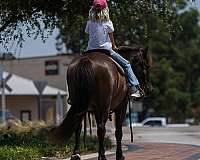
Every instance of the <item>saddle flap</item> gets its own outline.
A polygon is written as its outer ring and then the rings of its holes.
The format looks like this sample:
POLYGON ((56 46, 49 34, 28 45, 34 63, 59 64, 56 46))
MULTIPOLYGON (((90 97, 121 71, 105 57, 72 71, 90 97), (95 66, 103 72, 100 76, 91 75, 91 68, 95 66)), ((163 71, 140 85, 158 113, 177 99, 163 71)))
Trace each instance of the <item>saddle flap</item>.
POLYGON ((109 57, 114 63, 117 67, 117 69, 121 75, 125 76, 125 74, 124 69, 120 66, 122 65, 120 65, 113 59, 111 59, 113 58, 109 56, 109 57))

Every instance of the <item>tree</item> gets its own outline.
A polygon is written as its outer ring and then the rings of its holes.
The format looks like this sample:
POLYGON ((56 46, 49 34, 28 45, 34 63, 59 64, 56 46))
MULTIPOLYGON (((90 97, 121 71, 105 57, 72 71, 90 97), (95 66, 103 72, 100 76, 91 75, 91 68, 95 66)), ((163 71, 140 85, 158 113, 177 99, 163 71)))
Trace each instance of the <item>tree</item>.
MULTIPOLYGON (((18 45, 22 46, 22 42, 24 41, 24 35, 26 34, 35 38, 39 36, 44 40, 50 35, 55 27, 59 28, 61 33, 58 38, 59 39, 66 44, 66 48, 70 49, 74 51, 80 51, 85 45, 85 38, 83 34, 82 35, 88 11, 92 3, 92 0, 80 0, 82 1, 74 0, 16 0, 0 0, 0 12, 1 16, 0 23, 0 43, 8 48, 8 43, 12 42, 18 45)), ((129 42, 124 39, 129 39, 131 44, 132 41, 140 41, 140 37, 145 33, 149 32, 147 24, 148 15, 159 16, 165 23, 170 32, 174 32, 177 25, 176 24, 174 16, 175 10, 176 9, 175 4, 179 4, 185 2, 182 0, 177 1, 165 0, 154 1, 138 0, 110 0, 109 3, 111 12, 111 16, 116 25, 117 37, 121 37, 123 39, 119 43, 125 42, 129 42), (131 30, 124 35, 124 31, 131 30), (126 22, 127 16, 129 18, 126 22), (136 27, 136 30, 132 29, 136 27), (131 37, 136 37, 134 39, 131 37)))
MULTIPOLYGON (((153 82, 155 89, 154 95, 145 102, 146 110, 153 108, 155 112, 153 113, 156 115, 170 117, 173 122, 184 122, 185 119, 193 116, 194 110, 191 110, 191 105, 196 104, 199 100, 199 85, 200 65, 199 67, 200 59, 199 47, 200 37, 200 27, 198 23, 199 15, 198 11, 194 9, 189 9, 181 13, 177 12, 177 16, 182 27, 182 30, 176 32, 176 38, 169 40, 170 36, 168 32, 163 30, 159 23, 158 19, 156 24, 158 27, 154 33, 148 43, 151 49, 154 54, 156 61, 156 65, 152 76, 153 82)), ((153 25, 152 23, 152 30, 156 22, 155 20, 153 25)))

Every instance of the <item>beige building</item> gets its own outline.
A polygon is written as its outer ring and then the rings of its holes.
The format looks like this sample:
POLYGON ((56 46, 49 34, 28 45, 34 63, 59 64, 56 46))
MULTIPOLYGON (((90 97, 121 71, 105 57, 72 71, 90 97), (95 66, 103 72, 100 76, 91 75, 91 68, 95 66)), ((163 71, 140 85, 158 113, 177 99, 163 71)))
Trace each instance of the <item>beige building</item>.
POLYGON ((74 54, 58 54, 56 55, 48 56, 32 57, 24 58, 20 58, 16 59, 15 57, 9 56, 1 58, 0 63, 4 68, 5 70, 6 71, 10 73, 14 73, 20 76, 31 79, 35 81, 44 81, 48 83, 48 85, 50 85, 60 89, 66 90, 66 80, 67 66, 72 60, 76 55, 74 54))
MULTIPOLYGON (((55 123, 56 117, 56 102, 58 91, 60 91, 65 112, 68 107, 66 101, 67 93, 66 76, 67 70, 67 66, 76 55, 65 54, 61 54, 50 56, 46 56, 23 58, 19 58, 17 59, 11 55, 7 54, 2 56, 0 60, 0 65, 3 66, 4 71, 11 73, 19 77, 23 77, 27 81, 31 81, 35 85, 35 90, 39 90, 35 93, 27 94, 25 90, 23 94, 16 93, 16 94, 7 93, 6 103, 11 113, 16 117, 22 120, 24 119, 33 120, 37 120, 41 119, 49 122, 54 121, 55 123), (52 88, 48 92, 48 94, 42 93, 42 102, 40 102, 39 95, 39 91, 42 86, 49 86, 45 88, 52 88), (42 107, 39 112, 39 103, 42 103, 42 107)), ((19 86, 15 83, 11 88, 19 86)), ((27 87, 27 91, 30 91, 31 89, 27 87)))
MULTIPOLYGON (((7 54, 6 54, 1 58, 0 63, 0 65, 2 65, 5 71, 16 74, 25 78, 32 79, 30 80, 41 82, 56 88, 64 90, 67 92, 68 91, 66 82, 67 66, 72 60, 77 55, 75 54, 60 54, 49 56, 32 57, 24 58, 16 58, 11 55, 7 54)), ((65 102, 65 106, 67 107, 67 105, 65 102)))
MULTIPOLYGON (((60 89, 47 85, 46 84, 42 86, 41 93, 39 87, 38 89, 38 84, 37 80, 36 82, 26 78, 24 78, 15 74, 11 74, 7 72, 3 72, 3 78, 6 79, 6 83, 5 87, 1 88, 0 93, 1 95, 1 107, 4 106, 9 114, 10 114, 15 118, 19 119, 23 121, 34 121, 43 120, 49 123, 57 122, 57 117, 61 119, 64 113, 63 105, 64 97, 66 96, 66 92, 60 89)), ((7 120, 8 119, 12 117, 6 116, 7 120)), ((1 112, 3 109, 2 107, 1 112)))

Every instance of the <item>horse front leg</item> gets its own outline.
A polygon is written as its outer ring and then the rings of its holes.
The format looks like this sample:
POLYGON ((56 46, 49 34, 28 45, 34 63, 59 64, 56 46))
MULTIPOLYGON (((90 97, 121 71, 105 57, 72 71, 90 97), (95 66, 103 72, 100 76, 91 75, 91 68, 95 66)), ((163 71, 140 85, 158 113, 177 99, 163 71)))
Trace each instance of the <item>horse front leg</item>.
POLYGON ((115 135, 117 143, 116 154, 116 160, 123 160, 126 158, 123 155, 121 142, 123 134, 122 131, 122 127, 123 121, 125 117, 126 111, 126 106, 121 106, 121 109, 116 112, 115 111, 116 119, 116 124, 115 122, 116 128, 115 135))
POLYGON ((75 130, 75 146, 73 152, 73 153, 70 160, 81 160, 80 153, 80 137, 82 126, 82 122, 79 127, 75 130))

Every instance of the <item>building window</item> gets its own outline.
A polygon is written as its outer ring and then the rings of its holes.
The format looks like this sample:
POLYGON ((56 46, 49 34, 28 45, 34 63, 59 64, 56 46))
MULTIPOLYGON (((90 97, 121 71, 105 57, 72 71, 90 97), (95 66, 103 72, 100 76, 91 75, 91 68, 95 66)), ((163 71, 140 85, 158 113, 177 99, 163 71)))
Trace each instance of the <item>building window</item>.
POLYGON ((45 61, 45 75, 58 75, 59 73, 58 74, 59 69, 58 62, 57 60, 47 60, 49 61, 45 61))
POLYGON ((31 111, 27 110, 25 110, 27 111, 23 110, 21 111, 20 112, 20 120, 23 122, 31 121, 31 111))

